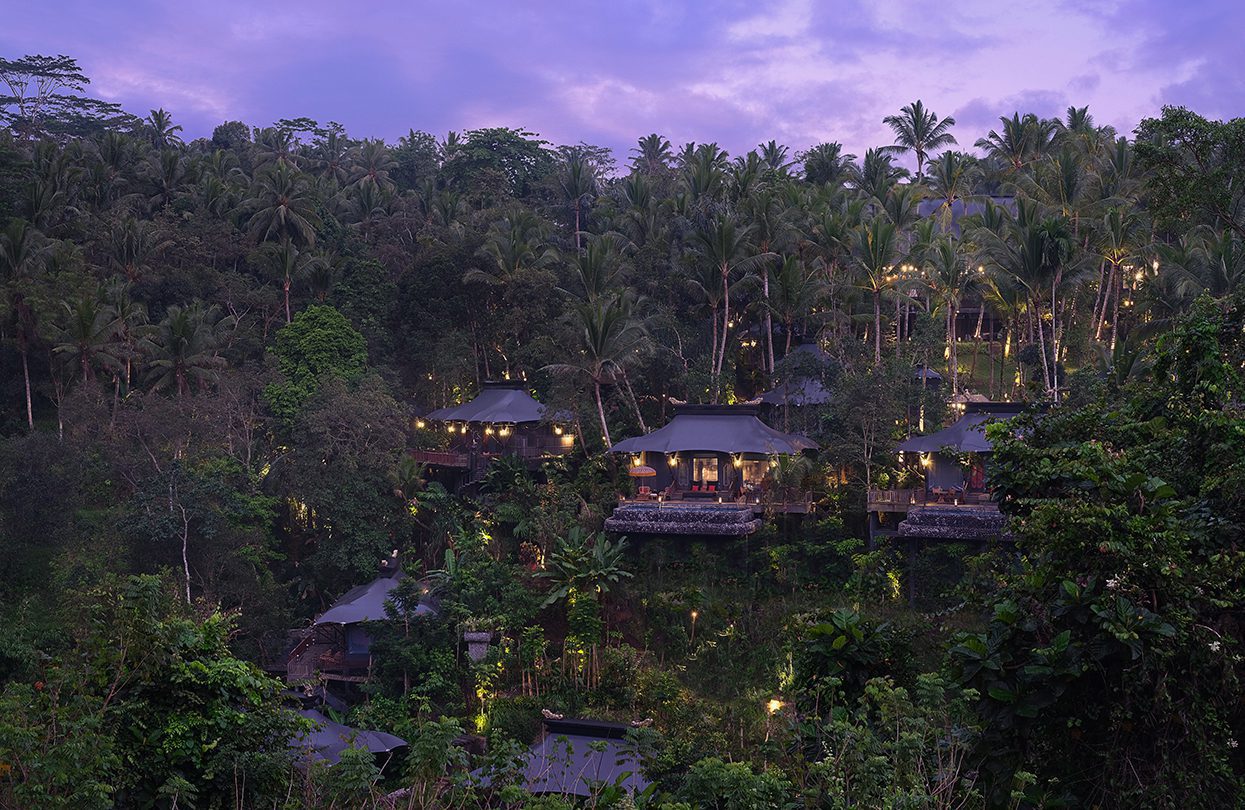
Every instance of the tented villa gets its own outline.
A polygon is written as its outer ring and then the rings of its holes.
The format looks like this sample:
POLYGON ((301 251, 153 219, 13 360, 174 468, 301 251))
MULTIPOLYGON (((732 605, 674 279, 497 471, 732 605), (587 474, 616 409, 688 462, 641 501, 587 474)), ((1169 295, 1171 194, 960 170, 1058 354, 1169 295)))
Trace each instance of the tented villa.
MULTIPOLYGON (((347 592, 327 610, 316 618, 301 640, 289 653, 286 668, 287 681, 298 681, 314 678, 324 681, 366 682, 372 670, 371 638, 367 631, 367 622, 385 621, 388 617, 385 605, 392 592, 405 577, 395 557, 383 561, 380 577, 347 592)), ((437 614, 436 604, 425 592, 414 611, 414 615, 431 617, 437 614)))
POLYGON ((619 442, 610 451, 629 456, 631 474, 637 483, 634 495, 625 497, 606 524, 608 530, 646 533, 743 535, 755 531, 761 525, 758 516, 766 508, 798 513, 809 510, 808 498, 776 484, 771 472, 778 457, 798 455, 818 448, 809 438, 776 430, 760 421, 757 406, 681 405, 668 425, 651 433, 619 442))
POLYGON ((1025 406, 1016 403, 969 402, 963 404, 964 412, 954 424, 931 434, 911 437, 897 446, 901 459, 921 483, 913 487, 868 491, 868 504, 870 536, 898 536, 956 540, 987 539, 998 536, 1002 529, 1002 518, 985 485, 992 446, 985 433, 986 422, 1007 419, 1021 412, 1025 406))
POLYGON ((467 481, 477 479, 495 458, 509 455, 537 465, 541 460, 568 452, 574 446, 575 436, 573 430, 551 418, 544 405, 534 399, 523 382, 498 381, 484 383, 479 394, 467 403, 432 411, 418 421, 420 427, 430 424, 443 429, 449 440, 445 450, 417 450, 412 453, 416 460, 437 467, 466 474, 467 481))

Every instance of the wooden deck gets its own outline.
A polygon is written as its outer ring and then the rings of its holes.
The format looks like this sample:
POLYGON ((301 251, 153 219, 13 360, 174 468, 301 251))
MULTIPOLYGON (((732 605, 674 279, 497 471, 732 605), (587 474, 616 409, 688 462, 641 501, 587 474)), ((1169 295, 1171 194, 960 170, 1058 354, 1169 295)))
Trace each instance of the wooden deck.
POLYGON ((867 494, 867 512, 905 513, 914 508, 925 506, 939 506, 971 510, 998 512, 998 506, 990 497, 989 493, 970 493, 936 496, 922 488, 884 490, 870 489, 867 494))
POLYGON ((658 508, 669 508, 737 509, 744 507, 751 507, 754 513, 806 514, 815 511, 815 504, 809 500, 783 502, 762 500, 758 503, 754 500, 736 500, 724 499, 720 501, 715 497, 689 497, 658 500, 655 496, 646 498, 640 497, 621 497, 618 502, 618 506, 633 505, 654 506, 658 508))
POLYGON ((454 450, 410 450, 411 457, 416 461, 429 465, 459 469, 486 468, 493 460, 506 456, 517 457, 529 463, 555 458, 568 452, 570 448, 528 447, 502 452, 481 452, 471 453, 454 450))

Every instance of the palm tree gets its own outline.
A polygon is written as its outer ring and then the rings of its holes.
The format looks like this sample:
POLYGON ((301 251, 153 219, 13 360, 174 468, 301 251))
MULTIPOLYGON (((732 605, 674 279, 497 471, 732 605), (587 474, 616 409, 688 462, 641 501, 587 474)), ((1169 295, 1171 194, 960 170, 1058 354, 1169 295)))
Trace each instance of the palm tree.
MULTIPOLYGON (((624 372, 624 364, 639 352, 647 340, 646 329, 632 318, 633 302, 627 295, 616 295, 576 302, 572 310, 580 343, 577 360, 570 363, 548 365, 544 369, 555 374, 586 375, 593 383, 595 401, 603 439, 607 448, 613 447, 603 406, 602 385, 614 383, 624 372)), ((637 409, 637 418, 643 423, 637 409)))
POLYGON ((94 290, 85 292, 74 302, 62 302, 63 320, 55 326, 54 354, 63 356, 76 367, 84 384, 93 378, 95 365, 111 365, 115 360, 109 353, 109 347, 114 331, 114 322, 109 308, 102 303, 94 290))
POLYGON ((674 157, 670 141, 659 134, 654 133, 639 139, 637 146, 630 149, 633 154, 632 163, 632 170, 637 173, 653 176, 658 176, 668 174, 674 157))
POLYGON ((892 155, 880 149, 867 149, 863 163, 851 179, 858 190, 879 204, 888 196, 896 184, 910 175, 907 170, 894 165, 892 155))
POLYGON ((827 294, 828 283, 796 256, 788 256, 774 275, 771 295, 765 302, 766 309, 774 314, 784 326, 786 334, 784 355, 790 354, 792 339, 796 323, 807 317, 827 294))
POLYGON ((882 294, 891 285, 898 256, 896 227, 886 216, 875 216, 871 220, 856 227, 851 234, 851 259, 861 274, 859 286, 873 297, 874 321, 875 366, 881 365, 881 328, 880 305, 882 294))
POLYGON ((1108 307, 1113 299, 1115 303, 1112 316, 1112 330, 1111 349, 1115 348, 1118 335, 1117 323, 1119 314, 1119 289, 1124 283, 1125 267, 1140 261, 1140 250, 1143 237, 1140 219, 1135 213, 1112 207, 1105 215, 1098 231, 1098 252, 1106 266, 1106 273, 1102 277, 1094 311, 1095 328, 1094 339, 1099 340, 1106 320, 1108 307))
POLYGON ((798 155, 798 159, 802 162, 806 181, 817 186, 840 186, 853 175, 856 155, 843 153, 841 144, 836 142, 819 144, 798 155))
POLYGON ((38 233, 25 219, 13 218, 0 235, 0 272, 7 287, 9 308, 16 323, 15 334, 17 346, 22 362, 28 429, 33 430, 33 412, 28 357, 31 344, 38 336, 35 310, 28 302, 25 289, 27 281, 36 273, 43 252, 38 233))
POLYGON ((152 269, 152 262, 173 244, 173 240, 169 238, 156 226, 148 221, 139 220, 132 216, 127 216, 119 223, 113 226, 110 233, 110 252, 109 260, 113 269, 123 274, 131 282, 136 281, 152 269))
POLYGON ((248 227, 258 241, 290 241, 301 246, 314 246, 316 234, 320 221, 315 211, 313 198, 302 175, 287 162, 278 160, 273 167, 260 173, 244 206, 253 212, 248 221, 248 227))
POLYGON ((953 395, 958 393, 958 355, 955 328, 961 303, 965 295, 973 291, 978 274, 970 270, 968 258, 959 239, 945 235, 936 240, 929 250, 924 251, 926 279, 944 315, 946 331, 947 354, 951 375, 951 389, 953 395))
POLYGON ((144 342, 149 331, 147 310, 143 304, 134 301, 131 297, 131 283, 117 278, 104 292, 103 299, 112 327, 112 339, 117 345, 112 352, 122 364, 121 372, 118 376, 116 390, 119 395, 122 384, 128 393, 132 382, 133 363, 139 357, 139 348, 144 342))
POLYGON ((954 203, 972 194, 974 184, 980 173, 974 158, 961 152, 945 151, 931 162, 928 180, 932 195, 942 201, 939 207, 939 220, 943 232, 951 230, 954 203))
MULTIPOLYGON (((750 220, 759 253, 771 253, 786 247, 797 232, 791 222, 792 208, 786 205, 780 196, 767 187, 763 188, 744 200, 742 206, 750 220)), ((766 341, 766 372, 774 374, 775 360, 771 311, 766 306, 764 310, 766 341)), ((762 269, 760 273, 763 300, 768 302, 770 294, 769 274, 768 269, 762 269)), ((774 146, 772 140, 768 146, 774 146)))
POLYGON ((180 146, 182 142, 179 134, 183 129, 182 125, 173 125, 171 114, 160 108, 151 111, 145 122, 152 146, 159 150, 180 146))
POLYGON ((720 340, 713 348, 711 367, 713 378, 713 398, 716 403, 720 390, 720 378, 724 364, 730 323, 730 300, 731 276, 738 273, 747 273, 762 267, 777 255, 769 252, 753 253, 749 241, 751 227, 738 228, 732 219, 719 215, 708 228, 695 231, 692 236, 693 247, 702 257, 705 262, 716 270, 719 275, 723 306, 722 325, 720 340))
POLYGON ((473 267, 463 275, 463 283, 480 282, 496 285, 508 283, 525 270, 543 267, 550 259, 549 250, 543 241, 543 228, 539 220, 531 212, 521 209, 492 224, 478 255, 488 259, 493 267, 491 271, 473 267))
POLYGON ((900 114, 885 117, 882 121, 891 128, 895 136, 895 145, 883 147, 886 151, 897 154, 914 153, 917 161, 916 183, 920 183, 923 178, 923 167, 929 153, 937 149, 955 144, 956 140, 949 130, 956 122, 951 116, 940 120, 937 115, 925 108, 922 101, 918 100, 901 108, 900 114))
POLYGON ((582 289, 582 294, 572 291, 571 295, 586 301, 591 301, 604 296, 614 287, 620 272, 620 260, 621 248, 613 235, 606 235, 591 237, 585 250, 577 255, 572 265, 582 289))
POLYGON ((573 210, 574 220, 575 248, 578 252, 581 248, 581 212, 585 202, 596 194, 597 184, 593 168, 582 152, 577 149, 570 149, 558 178, 560 187, 566 200, 570 203, 573 210))
POLYGON ((397 163, 390 150, 383 140, 369 138, 350 151, 350 157, 353 164, 351 174, 353 185, 370 185, 385 193, 391 192, 395 187, 390 175, 397 163))
POLYGON ((150 376, 152 387, 157 390, 174 388, 179 397, 189 393, 191 381, 203 382, 211 378, 215 370, 224 366, 224 360, 216 354, 218 317, 218 308, 214 305, 205 309, 198 301, 188 306, 171 305, 156 329, 151 342, 150 376))
POLYGON ((261 253, 272 275, 281 280, 287 324, 291 322, 290 291, 295 280, 307 276, 326 262, 323 257, 308 250, 301 250, 290 241, 286 240, 278 243, 270 243, 263 246, 261 253))
POLYGON ((1011 118, 1000 116, 1001 131, 993 130, 985 137, 978 140, 975 146, 986 151, 991 156, 1007 163, 1013 171, 1018 171, 1031 161, 1045 153, 1049 145, 1053 130, 1051 122, 1045 121, 1030 113, 1022 116, 1017 111, 1011 118))

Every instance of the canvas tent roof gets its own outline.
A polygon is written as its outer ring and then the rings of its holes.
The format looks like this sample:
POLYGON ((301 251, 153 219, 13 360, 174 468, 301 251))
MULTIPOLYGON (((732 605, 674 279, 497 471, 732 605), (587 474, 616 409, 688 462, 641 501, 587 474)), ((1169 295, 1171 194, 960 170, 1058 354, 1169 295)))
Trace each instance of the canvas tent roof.
POLYGON ((545 406, 538 402, 527 392, 525 384, 516 382, 486 382, 477 396, 468 402, 458 405, 433 411, 425 417, 433 420, 490 424, 521 424, 541 421, 545 415, 545 406))
MULTIPOLYGON (((760 395, 759 400, 764 405, 790 405, 794 406, 819 405, 829 402, 831 395, 819 379, 805 375, 804 377, 791 379, 760 395)), ((794 347, 788 356, 807 355, 813 363, 828 364, 832 361, 820 347, 813 343, 806 343, 794 347)), ((801 362, 807 362, 802 356, 801 362)))
MULTIPOLYGON (((399 569, 391 575, 385 574, 366 584, 355 587, 342 596, 326 611, 317 618, 315 624, 350 624, 367 621, 378 621, 386 618, 384 605, 390 593, 405 576, 399 569)), ((415 611, 416 615, 430 615, 436 612, 430 601, 421 600, 415 611)))
POLYGON ((302 709, 298 713, 315 724, 312 730, 290 740, 290 747, 305 752, 309 757, 323 760, 331 764, 337 763, 343 751, 351 746, 377 754, 387 753, 408 744, 404 739, 382 732, 356 729, 333 721, 316 709, 302 709))
MULTIPOLYGON (((556 794, 589 797, 595 783, 617 784, 630 793, 640 793, 651 784, 641 773, 641 765, 634 747, 624 739, 627 726, 620 724, 568 719, 564 720, 546 720, 546 735, 525 753, 524 785, 532 794, 556 794)), ((487 776, 482 780, 486 785, 490 781, 487 776)))
POLYGON ((820 381, 815 379, 804 379, 781 384, 773 389, 762 394, 759 399, 762 404, 771 405, 780 405, 787 404, 798 407, 803 406, 824 404, 830 401, 831 394, 820 381))
POLYGON ((802 435, 781 433, 757 419, 757 408, 744 406, 680 406, 672 420, 665 426, 646 435, 624 440, 614 445, 611 451, 617 453, 659 452, 670 453, 694 451, 759 454, 795 454, 807 449, 817 449, 817 444, 802 435))
POLYGON ((950 448, 960 452, 990 452, 993 446, 984 434, 984 423, 990 419, 1005 419, 1018 413, 1023 409, 1022 405, 1011 403, 969 403, 967 412, 951 426, 931 434, 911 437, 899 445, 897 449, 903 452, 931 453, 950 448))

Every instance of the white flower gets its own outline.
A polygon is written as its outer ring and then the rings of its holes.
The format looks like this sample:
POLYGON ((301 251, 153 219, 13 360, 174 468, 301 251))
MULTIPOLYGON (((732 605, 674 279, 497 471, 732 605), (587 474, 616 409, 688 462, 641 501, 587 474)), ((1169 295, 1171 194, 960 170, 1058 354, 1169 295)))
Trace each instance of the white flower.
POLYGON ((1238 747, 1238 741, 1230 737, 1227 742, 1229 748, 1234 749, 1238 747))
POLYGON ((1119 587, 1120 581, 1118 578, 1111 578, 1106 581, 1106 587, 1113 590, 1119 587))
POLYGON ((1221 642, 1217 640, 1209 642, 1208 646, 1211 651, 1216 653, 1220 651, 1221 646, 1221 642))

